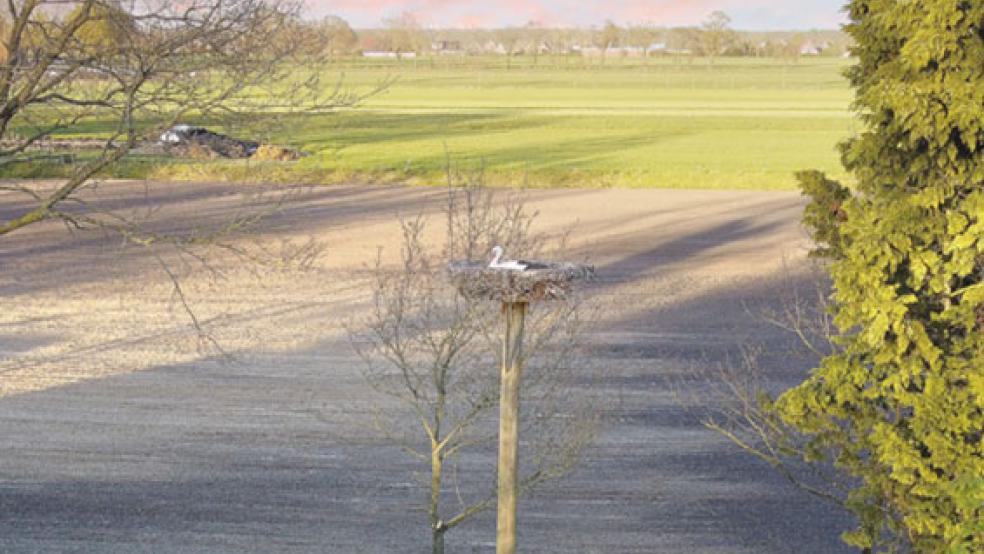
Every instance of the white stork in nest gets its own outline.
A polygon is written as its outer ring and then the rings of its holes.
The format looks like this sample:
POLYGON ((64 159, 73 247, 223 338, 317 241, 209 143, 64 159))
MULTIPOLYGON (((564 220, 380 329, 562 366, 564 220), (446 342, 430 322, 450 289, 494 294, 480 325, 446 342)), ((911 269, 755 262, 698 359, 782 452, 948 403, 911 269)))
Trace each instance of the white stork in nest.
POLYGON ((499 269, 515 271, 522 271, 540 269, 546 269, 550 266, 538 262, 523 260, 503 260, 504 250, 501 246, 496 246, 492 248, 490 262, 488 267, 491 269, 499 269))

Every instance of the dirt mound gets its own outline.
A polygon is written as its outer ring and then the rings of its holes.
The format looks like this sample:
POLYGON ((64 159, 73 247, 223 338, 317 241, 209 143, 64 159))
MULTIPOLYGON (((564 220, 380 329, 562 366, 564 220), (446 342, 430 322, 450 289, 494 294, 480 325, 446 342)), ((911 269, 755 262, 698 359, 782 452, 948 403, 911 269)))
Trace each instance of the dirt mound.
POLYGON ((250 158, 251 160, 264 161, 294 161, 302 158, 302 153, 298 150, 267 144, 260 145, 250 158))

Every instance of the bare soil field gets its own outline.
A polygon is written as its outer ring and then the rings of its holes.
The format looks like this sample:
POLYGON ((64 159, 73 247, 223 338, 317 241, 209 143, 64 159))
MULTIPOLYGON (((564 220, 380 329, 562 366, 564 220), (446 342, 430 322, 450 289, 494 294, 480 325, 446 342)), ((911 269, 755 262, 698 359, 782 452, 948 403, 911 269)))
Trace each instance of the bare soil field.
MULTIPOLYGON (((99 233, 70 233, 63 225, 43 224, 0 240, 0 552, 282 552, 393 553, 430 551, 425 513, 415 511, 426 493, 413 482, 419 467, 360 425, 369 400, 344 326, 358 316, 369 298, 365 272, 382 246, 385 261, 399 245, 397 216, 432 215, 431 241, 441 233, 442 189, 358 186, 307 188, 242 245, 275 256, 314 238, 325 249, 309 268, 253 270, 235 258, 215 253, 213 274, 171 256, 196 315, 233 360, 202 347, 156 257, 99 233)), ((806 236, 798 223, 803 203, 798 194, 786 192, 566 189, 529 192, 539 231, 558 235, 577 222, 571 247, 598 268, 590 293, 606 309, 589 334, 590 369, 577 377, 578 387, 597 400, 605 413, 602 434, 573 475, 520 502, 520 551, 550 553, 846 553, 837 536, 850 522, 831 508, 795 490, 763 463, 743 454, 680 407, 672 383, 697 368, 730 360, 742 345, 763 345, 773 387, 790 386, 808 372, 810 360, 792 354, 796 340, 754 316, 779 302, 784 290, 810 286, 806 236)), ((175 229, 204 225, 264 199, 251 197, 259 186, 157 183, 110 183, 99 188, 96 202, 175 229)), ((494 514, 487 514, 448 535, 448 552, 493 552, 494 514)), ((14 198, 0 195, 0 220, 17 208, 14 198)))

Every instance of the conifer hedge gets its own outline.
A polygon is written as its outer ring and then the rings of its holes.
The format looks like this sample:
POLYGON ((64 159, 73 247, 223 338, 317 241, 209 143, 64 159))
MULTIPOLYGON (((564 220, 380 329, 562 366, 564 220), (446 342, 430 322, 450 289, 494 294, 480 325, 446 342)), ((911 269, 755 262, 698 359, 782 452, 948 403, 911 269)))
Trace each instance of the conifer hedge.
POLYGON ((834 287, 832 307, 839 332, 837 353, 824 359, 808 380, 781 396, 774 406, 782 420, 809 438, 808 461, 831 462, 856 478, 846 503, 860 525, 844 537, 848 543, 870 551, 984 553, 984 458, 981 439, 984 426, 984 35, 984 0, 853 0, 848 6, 850 22, 846 29, 854 37, 859 62, 847 74, 856 92, 855 107, 864 123, 864 132, 842 145, 844 165, 857 179, 851 191, 815 172, 800 174, 803 191, 814 198, 804 219, 819 243, 818 253, 832 259, 829 268, 834 287))

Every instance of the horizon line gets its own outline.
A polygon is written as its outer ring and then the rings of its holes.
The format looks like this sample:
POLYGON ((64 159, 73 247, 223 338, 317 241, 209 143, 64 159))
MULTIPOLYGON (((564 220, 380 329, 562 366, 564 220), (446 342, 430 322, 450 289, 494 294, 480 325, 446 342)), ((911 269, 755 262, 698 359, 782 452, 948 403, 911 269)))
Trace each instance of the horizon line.
MULTIPOLYGON (((730 30, 741 33, 777 33, 800 32, 844 32, 843 25, 839 28, 822 27, 806 28, 768 29, 747 29, 735 28, 730 30)), ((527 25, 485 26, 479 27, 457 26, 431 26, 421 25, 420 30, 488 31, 511 29, 526 29, 527 25)), ((660 26, 620 25, 616 23, 620 28, 643 27, 661 30, 684 29, 699 29, 701 25, 668 25, 660 26)), ((574 26, 556 25, 536 27, 541 30, 577 30, 582 31, 601 30, 596 26, 574 26)), ((382 24, 372 26, 351 26, 354 31, 376 31, 390 29, 382 24)))

